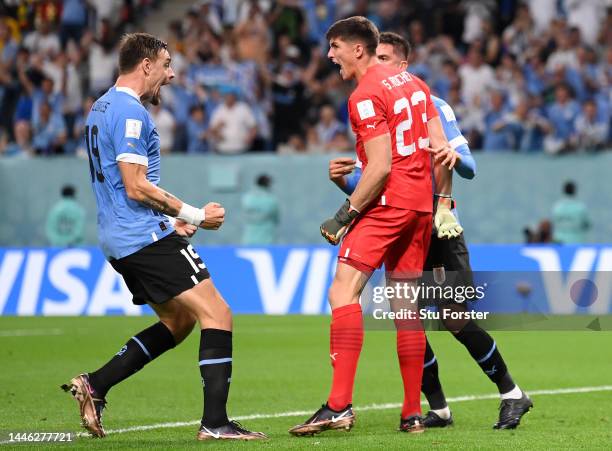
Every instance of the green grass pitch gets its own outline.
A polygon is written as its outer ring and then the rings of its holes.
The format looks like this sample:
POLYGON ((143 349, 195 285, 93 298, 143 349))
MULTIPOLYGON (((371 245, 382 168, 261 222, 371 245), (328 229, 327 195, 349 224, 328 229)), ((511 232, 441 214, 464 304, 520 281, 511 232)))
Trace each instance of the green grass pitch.
MULTIPOLYGON (((515 379, 526 392, 579 387, 600 387, 597 392, 532 395, 535 407, 516 431, 495 431, 490 428, 497 418, 498 399, 483 399, 451 403, 456 425, 444 430, 429 430, 419 435, 398 433, 399 408, 371 409, 360 410, 360 406, 401 402, 402 390, 395 350, 395 337, 392 332, 367 331, 356 382, 354 401, 357 423, 351 432, 331 431, 315 437, 295 438, 288 435, 287 429, 305 419, 307 415, 269 417, 294 411, 315 411, 327 397, 331 373, 328 352, 328 318, 296 316, 237 316, 235 320, 234 363, 229 408, 230 416, 241 417, 260 414, 269 418, 243 420, 245 426, 268 433, 270 439, 260 443, 199 442, 195 441, 196 425, 116 432, 112 431, 161 423, 192 422, 201 417, 202 395, 197 360, 199 334, 194 333, 181 345, 150 364, 137 374, 111 390, 104 418, 105 428, 111 432, 103 441, 82 437, 70 444, 39 444, 37 448, 66 449, 188 449, 203 448, 326 449, 509 449, 609 448, 612 441, 612 361, 611 357, 612 332, 498 332, 493 334, 515 379)), ((120 348, 127 339, 154 321, 153 317, 127 317, 29 318, 1 317, 0 325, 0 440, 6 440, 8 431, 80 431, 76 402, 58 388, 77 373, 96 369, 120 348)), ((495 389, 462 347, 447 332, 432 332, 430 340, 439 360, 442 381, 448 397, 494 394, 495 389)), ((32 449, 34 444, 0 445, 0 449, 32 449)))

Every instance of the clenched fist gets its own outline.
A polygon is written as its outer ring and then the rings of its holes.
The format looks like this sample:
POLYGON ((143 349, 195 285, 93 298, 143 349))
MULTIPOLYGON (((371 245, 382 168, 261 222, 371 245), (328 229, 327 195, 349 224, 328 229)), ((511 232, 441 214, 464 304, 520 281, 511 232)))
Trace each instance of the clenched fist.
POLYGON ((205 214, 205 218, 200 225, 200 227, 209 230, 216 230, 220 228, 224 221, 225 213, 225 209, 218 203, 214 202, 210 202, 203 207, 205 214))

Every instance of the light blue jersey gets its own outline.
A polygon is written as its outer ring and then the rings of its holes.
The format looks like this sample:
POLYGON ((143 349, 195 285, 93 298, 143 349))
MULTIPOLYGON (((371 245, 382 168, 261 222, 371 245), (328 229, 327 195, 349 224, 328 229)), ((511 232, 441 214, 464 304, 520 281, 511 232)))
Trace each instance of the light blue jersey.
MULTIPOLYGON (((443 128, 445 134, 452 148, 459 153, 462 160, 455 165, 456 172, 462 177, 468 179, 474 178, 476 171, 476 163, 470 151, 467 140, 462 134, 460 130, 454 113, 451 107, 442 99, 432 95, 431 98, 438 112, 443 128)), ((346 177, 346 184, 343 192, 349 195, 353 192, 362 174, 362 170, 359 166, 353 173, 346 177)))
POLYGON ((157 186, 160 179, 160 145, 158 133, 149 113, 142 104, 134 91, 123 87, 113 87, 94 103, 87 118, 85 131, 92 185, 98 208, 97 220, 100 243, 105 256, 110 259, 120 259, 133 253, 171 233, 174 229, 166 216, 138 202, 128 198, 118 165, 119 161, 147 166, 147 180, 157 186))

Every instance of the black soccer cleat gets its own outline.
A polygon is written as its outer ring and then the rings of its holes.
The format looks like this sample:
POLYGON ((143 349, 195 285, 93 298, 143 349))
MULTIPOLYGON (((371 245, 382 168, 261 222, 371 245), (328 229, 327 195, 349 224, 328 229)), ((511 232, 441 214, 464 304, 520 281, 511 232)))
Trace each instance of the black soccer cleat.
POLYGON ((523 392, 521 399, 504 399, 501 401, 500 408, 499 421, 492 427, 495 429, 515 429, 520 423, 521 418, 534 406, 530 398, 523 392))
POLYGON ((423 423, 426 428, 443 428, 449 426, 453 424, 453 420, 452 413, 448 419, 443 419, 433 411, 429 411, 423 419, 423 423))
POLYGON ((241 424, 236 421, 231 421, 225 425, 215 428, 211 428, 201 425, 196 437, 199 441, 208 440, 213 440, 217 439, 222 440, 259 440, 269 438, 263 433, 250 431, 244 428, 241 424))
POLYGON ((412 433, 423 433, 425 430, 424 422, 422 418, 418 415, 414 415, 406 419, 401 418, 400 422, 399 431, 403 432, 412 433))
POLYGON ((305 423, 295 426, 289 430, 289 434, 296 436, 312 436, 326 430, 340 429, 348 431, 352 428, 355 422, 355 415, 353 412, 351 403, 347 407, 340 411, 335 411, 330 408, 325 403, 321 408, 314 413, 305 423))
POLYGON ((106 399, 98 397, 89 382, 89 378, 87 374, 80 374, 72 379, 68 384, 64 384, 60 387, 66 392, 70 392, 74 399, 78 402, 79 406, 81 421, 82 426, 94 437, 102 438, 106 436, 102 423, 102 412, 106 405, 106 399))

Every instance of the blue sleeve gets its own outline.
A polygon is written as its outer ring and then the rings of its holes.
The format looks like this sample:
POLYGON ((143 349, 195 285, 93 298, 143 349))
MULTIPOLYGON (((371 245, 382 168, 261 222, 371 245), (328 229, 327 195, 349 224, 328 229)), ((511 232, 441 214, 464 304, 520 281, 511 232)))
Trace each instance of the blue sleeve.
POLYGON ((452 148, 460 154, 462 160, 455 167, 457 173, 462 177, 468 179, 473 179, 476 172, 476 168, 475 161, 470 151, 467 140, 462 134, 458 126, 456 118, 452 109, 447 103, 440 99, 432 96, 435 105, 438 110, 443 129, 448 140, 452 148))
POLYGON ((133 103, 126 104, 122 103, 120 108, 113 116, 113 123, 110 128, 113 132, 112 139, 114 147, 116 161, 121 161, 148 166, 148 146, 149 116, 147 111, 141 104, 133 103))
POLYGON ((355 189, 361 177, 362 173, 361 168, 355 168, 355 170, 345 178, 346 184, 343 190, 347 195, 351 195, 355 189))

